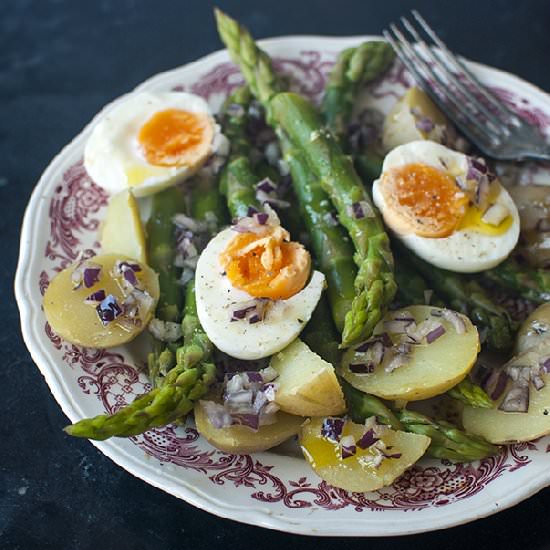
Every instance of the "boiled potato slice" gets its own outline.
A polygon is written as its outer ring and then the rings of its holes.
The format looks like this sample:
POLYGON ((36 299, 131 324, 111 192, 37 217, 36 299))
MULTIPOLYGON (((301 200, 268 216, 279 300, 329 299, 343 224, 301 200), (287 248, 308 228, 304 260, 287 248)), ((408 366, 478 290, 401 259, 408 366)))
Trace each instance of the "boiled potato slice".
POLYGON ((208 419, 201 401, 198 401, 194 408, 196 427, 200 434, 213 446, 223 451, 236 454, 248 454, 267 450, 280 444, 292 436, 297 435, 305 419, 301 417, 291 415, 280 411, 276 413, 277 417, 277 422, 273 424, 262 426, 256 432, 244 426, 237 425, 224 428, 215 428, 208 419))
POLYGON ((466 431, 483 437, 491 443, 500 444, 532 440, 550 433, 550 375, 540 374, 546 385, 539 391, 530 386, 530 393, 529 408, 527 413, 511 413, 498 410, 502 398, 495 404, 495 409, 487 409, 464 407, 462 420, 466 431))
POLYGON ((542 343, 550 340, 550 303, 546 303, 536 308, 522 324, 518 333, 516 343, 516 352, 521 353, 531 348, 538 348, 542 343))
POLYGON ((44 295, 43 305, 46 317, 54 332, 69 342, 87 347, 106 348, 117 346, 130 341, 143 331, 152 317, 159 297, 158 275, 145 264, 140 264, 141 270, 135 274, 138 280, 140 288, 147 291, 153 299, 146 311, 140 311, 141 325, 129 326, 120 324, 121 317, 104 326, 99 317, 95 306, 84 303, 86 298, 100 290, 104 290, 106 295, 114 295, 119 305, 124 301, 124 295, 121 286, 111 275, 116 262, 120 260, 135 263, 134 259, 119 255, 98 255, 89 260, 102 267, 99 279, 91 288, 81 287, 73 291, 72 275, 75 268, 75 263, 57 274, 50 283, 44 295))
POLYGON ((125 190, 111 197, 105 218, 102 226, 100 242, 103 254, 121 254, 145 264, 147 264, 145 231, 140 216, 138 202, 130 190, 125 190))
POLYGON ((346 409, 343 393, 338 381, 332 365, 324 360, 310 349, 305 343, 297 339, 283 350, 272 357, 270 365, 280 374, 276 381, 278 386, 275 398, 276 402, 283 411, 296 415, 307 416, 326 416, 342 414, 346 409))
MULTIPOLYGON (((419 460, 428 448, 431 440, 427 436, 397 431, 386 428, 381 437, 388 449, 387 454, 400 454, 400 458, 385 458, 377 468, 365 461, 365 457, 374 456, 375 452, 372 448, 362 449, 358 448, 356 455, 346 458, 342 458, 339 444, 330 441, 321 435, 321 429, 324 418, 313 418, 304 425, 301 432, 300 442, 304 455, 316 473, 323 479, 332 485, 349 491, 360 492, 373 491, 389 485, 408 468, 419 460)), ((365 426, 347 420, 342 435, 353 435, 356 441, 360 439, 365 431, 365 426)))
MULTIPOLYGON (((479 348, 478 331, 468 318, 461 315, 467 330, 462 334, 458 334, 451 323, 439 316, 436 321, 443 325, 446 333, 430 344, 420 344, 413 346, 412 357, 408 363, 391 372, 386 372, 383 365, 379 365, 372 374, 356 374, 351 372, 345 360, 341 368, 341 375, 357 389, 384 399, 412 401, 426 399, 443 393, 463 380, 472 368, 476 360, 479 348)), ((427 319, 434 319, 430 313, 437 308, 430 306, 410 306, 405 310, 412 314, 418 324, 427 319)), ((384 333, 384 320, 377 325, 374 331, 374 335, 384 333)), ((395 312, 387 313, 385 320, 389 320, 395 312)))
POLYGON ((420 130, 417 126, 417 118, 413 115, 416 112, 429 119, 437 126, 442 127, 448 127, 447 120, 428 96, 421 89, 414 87, 409 89, 399 101, 394 106, 388 114, 385 119, 383 127, 383 144, 385 149, 389 151, 396 147, 413 141, 429 139, 433 141, 441 142, 437 135, 437 129, 429 133, 420 130))

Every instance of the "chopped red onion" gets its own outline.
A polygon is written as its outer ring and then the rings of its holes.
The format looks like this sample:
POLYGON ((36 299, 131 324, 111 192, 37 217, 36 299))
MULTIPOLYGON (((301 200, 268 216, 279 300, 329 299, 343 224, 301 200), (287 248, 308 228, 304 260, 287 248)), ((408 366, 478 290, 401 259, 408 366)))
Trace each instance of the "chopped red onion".
POLYGON ((411 343, 406 342, 402 342, 395 346, 395 350, 397 354, 406 355, 412 352, 412 347, 411 343))
POLYGON ((251 324, 254 324, 263 321, 267 312, 268 305, 270 301, 267 299, 254 299, 248 302, 236 304, 235 309, 231 312, 230 321, 232 322, 246 320, 251 324))
POLYGON ((99 264, 94 264, 87 262, 84 266, 82 279, 83 283, 86 288, 90 288, 99 281, 102 268, 99 264))
POLYGON ((375 212, 373 208, 368 201, 364 200, 363 201, 359 201, 352 204, 349 212, 352 217, 356 219, 361 219, 366 217, 368 218, 372 218, 376 216, 375 212))
POLYGON ((153 318, 148 325, 149 332, 158 340, 164 342, 175 342, 181 339, 182 335, 182 328, 180 323, 168 321, 164 321, 157 318, 153 318))
POLYGON ((385 372, 390 373, 399 368, 409 363, 410 359, 409 355, 403 354, 396 354, 384 368, 385 372))
POLYGON ((366 449, 370 447, 379 440, 375 435, 374 430, 372 428, 365 431, 361 438, 357 442, 357 446, 362 449, 366 449))
POLYGON ((341 453, 342 459, 350 458, 355 455, 357 451, 357 447, 353 435, 347 435, 342 437, 340 441, 341 453))
POLYGON ((489 375, 482 384, 482 387, 486 392, 492 400, 498 400, 505 390, 508 382, 508 376, 503 369, 492 369, 489 375))
POLYGON ((428 134, 433 130, 435 126, 432 120, 428 117, 424 117, 417 119, 415 123, 416 128, 422 132, 428 134))
POLYGON ((241 233, 254 233, 261 234, 266 231, 266 226, 271 226, 273 227, 281 225, 279 219, 276 213, 267 202, 263 204, 264 212, 259 212, 253 207, 248 208, 247 216, 237 219, 233 221, 232 229, 241 233))
POLYGON ((263 212, 261 213, 256 214, 256 219, 260 225, 265 225, 267 222, 269 218, 269 216, 267 213, 263 212))
POLYGON ((355 352, 362 353, 367 352, 375 343, 380 342, 386 348, 392 347, 393 343, 391 339, 388 334, 389 333, 384 332, 376 335, 372 337, 355 348, 355 352))
POLYGON ((201 233, 207 231, 208 227, 206 222, 200 221, 190 217, 182 213, 178 213, 173 216, 172 220, 174 224, 178 227, 182 229, 187 230, 193 233, 201 233))
POLYGON ((259 430, 260 424, 260 415, 251 413, 237 413, 231 415, 233 425, 240 425, 245 426, 255 431, 259 430))
POLYGON ((88 296, 84 301, 85 304, 90 305, 97 305, 99 302, 103 301, 106 297, 105 290, 101 289, 97 291, 88 296))
POLYGON ((386 458, 393 459, 397 459, 401 458, 402 454, 400 453, 394 453, 392 454, 384 454, 385 459, 386 458))
POLYGON ((256 371, 249 371, 245 373, 247 377, 249 382, 258 382, 263 383, 264 379, 261 373, 256 371))
POLYGON ((345 422, 342 418, 327 417, 323 421, 321 428, 321 436, 324 437, 330 441, 337 443, 339 442, 341 437, 345 422))
POLYGON ((371 374, 374 372, 375 366, 373 362, 367 363, 349 363, 349 369, 352 373, 357 374, 371 374))
POLYGON ((256 190, 259 191, 263 191, 263 192, 268 194, 273 192, 277 190, 277 186, 271 179, 267 177, 262 180, 258 183, 256 185, 256 190))
POLYGON ((499 410, 506 412, 527 413, 529 406, 529 386, 513 386, 509 391, 500 405, 499 410))
POLYGON ((227 411, 224 406, 220 404, 213 401, 208 401, 202 400, 201 404, 211 424, 214 428, 219 429, 225 428, 231 426, 233 423, 233 417, 227 411))
POLYGON ((122 314, 122 309, 113 295, 109 294, 105 299, 100 302, 96 308, 96 310, 101 321, 104 326, 108 325, 109 323, 113 321, 122 314))
POLYGON ((498 203, 494 203, 488 207, 482 217, 483 222, 491 225, 496 226, 500 225, 509 214, 508 209, 503 205, 498 203))
POLYGON ((543 373, 550 374, 550 356, 547 356, 540 359, 540 366, 543 373))
POLYGON ((462 334, 466 332, 466 325, 462 316, 454 311, 447 309, 441 309, 439 310, 432 310, 431 315, 435 317, 442 317, 450 323, 451 323, 454 329, 458 334, 462 334))
POLYGON ((323 215, 323 221, 328 225, 333 227, 338 225, 339 221, 336 212, 332 211, 333 212, 328 212, 323 215))
POLYGON ((426 336, 427 343, 430 344, 432 343, 445 334, 445 329, 441 324, 434 329, 429 332, 426 336))
POLYGON ((531 369, 530 378, 530 380, 533 385, 537 391, 539 391, 543 388, 545 387, 545 383, 541 376, 540 377, 540 372, 535 369, 531 369))

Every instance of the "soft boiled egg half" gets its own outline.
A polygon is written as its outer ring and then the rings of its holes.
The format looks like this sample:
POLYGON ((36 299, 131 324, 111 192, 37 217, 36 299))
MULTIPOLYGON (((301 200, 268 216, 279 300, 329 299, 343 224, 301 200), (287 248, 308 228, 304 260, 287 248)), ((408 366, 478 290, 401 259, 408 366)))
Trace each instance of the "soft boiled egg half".
POLYGON ((416 141, 394 148, 385 158, 381 176, 373 185, 373 198, 387 225, 407 247, 429 263, 442 268, 458 272, 477 272, 494 267, 508 256, 518 242, 520 226, 518 211, 509 194, 488 170, 482 159, 474 159, 436 143, 428 141, 416 141))
POLYGON ((244 219, 246 223, 225 229, 211 240, 199 258, 196 270, 196 296, 198 317, 207 335, 217 348, 233 357, 246 360, 258 359, 275 354, 292 342, 306 325, 321 296, 324 286, 324 275, 316 270, 312 272, 310 255, 301 244, 290 241, 288 232, 281 227, 275 214, 271 212, 266 224, 267 214, 254 214, 263 224, 256 223, 252 216, 244 219))
POLYGON ((128 188, 138 197, 149 195, 175 184, 194 174, 205 162, 214 151, 220 133, 219 127, 211 116, 207 102, 197 95, 180 92, 156 93, 141 92, 132 94, 123 99, 97 123, 85 147, 84 164, 89 175, 96 183, 113 194, 128 188))

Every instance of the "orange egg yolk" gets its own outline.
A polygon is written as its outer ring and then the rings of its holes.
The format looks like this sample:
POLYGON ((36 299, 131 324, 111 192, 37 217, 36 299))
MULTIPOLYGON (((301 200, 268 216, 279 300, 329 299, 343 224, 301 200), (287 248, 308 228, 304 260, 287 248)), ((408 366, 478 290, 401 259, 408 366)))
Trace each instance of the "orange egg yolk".
POLYGON ((309 254, 299 242, 289 242, 289 235, 287 231, 280 227, 269 228, 264 234, 246 233, 238 234, 229 244, 220 257, 220 262, 225 270, 229 280, 234 287, 247 292, 256 298, 287 299, 303 289, 309 277, 311 266, 311 259, 309 254))
POLYGON ((137 139, 148 164, 163 166, 182 166, 195 164, 208 155, 214 132, 213 125, 207 114, 190 112, 178 109, 169 109, 154 113, 140 129, 137 139))
POLYGON ((422 237, 445 237, 450 235, 456 228, 465 214, 468 203, 468 196, 457 187, 455 178, 431 166, 417 163, 412 163, 389 171, 382 176, 381 190, 388 212, 385 212, 385 217, 391 218, 395 230, 404 233, 412 232, 422 237))

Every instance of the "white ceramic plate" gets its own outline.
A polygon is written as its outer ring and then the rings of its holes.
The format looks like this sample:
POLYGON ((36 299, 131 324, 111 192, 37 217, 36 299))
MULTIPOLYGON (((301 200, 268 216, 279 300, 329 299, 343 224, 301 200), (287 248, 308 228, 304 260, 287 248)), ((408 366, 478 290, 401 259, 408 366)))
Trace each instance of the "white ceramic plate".
MULTIPOLYGON (((145 481, 214 514, 250 524, 302 534, 370 536, 407 534, 444 528, 486 516, 513 505, 550 484, 547 455, 550 438, 510 447, 500 455, 474 464, 456 465, 428 459, 411 469, 391 487, 373 493, 355 494, 333 488, 321 481, 292 449, 240 457, 216 451, 199 437, 191 425, 185 429, 168 426, 130 439, 117 439, 93 443, 114 462, 145 481)), ((101 112, 51 163, 37 185, 27 208, 22 231, 20 258, 16 278, 16 294, 21 313, 22 333, 33 358, 43 374, 56 400, 71 421, 114 410, 149 388, 146 377, 137 370, 143 358, 130 346, 104 351, 82 349, 62 341, 48 329, 41 306, 43 292, 54 273, 72 262, 81 249, 96 248, 96 231, 107 202, 107 195, 90 181, 82 165, 83 147, 94 124, 112 108, 116 101, 101 112)), ((328 38, 311 36, 270 39, 261 43, 276 59, 277 68, 293 74, 302 92, 318 100, 336 53, 369 37, 328 38)), ((164 91, 186 89, 204 96, 216 110, 230 89, 242 81, 239 73, 229 61, 226 52, 217 52, 189 65, 156 76, 139 86, 138 90, 164 91)), ((502 98, 548 132, 550 126, 550 97, 514 76, 472 63, 473 72, 499 92, 502 98)), ((377 105, 386 110, 412 81, 398 65, 370 91, 377 105)))

